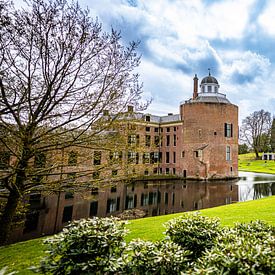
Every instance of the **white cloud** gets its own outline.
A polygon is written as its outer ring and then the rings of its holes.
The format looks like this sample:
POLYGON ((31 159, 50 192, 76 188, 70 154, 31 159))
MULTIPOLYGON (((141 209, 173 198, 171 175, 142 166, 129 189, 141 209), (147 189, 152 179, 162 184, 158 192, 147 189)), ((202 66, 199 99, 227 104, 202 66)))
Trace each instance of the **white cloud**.
POLYGON ((258 22, 261 27, 263 31, 272 36, 275 36, 275 27, 274 29, 275 23, 275 2, 273 1, 269 1, 269 2, 262 13, 258 18, 258 22))

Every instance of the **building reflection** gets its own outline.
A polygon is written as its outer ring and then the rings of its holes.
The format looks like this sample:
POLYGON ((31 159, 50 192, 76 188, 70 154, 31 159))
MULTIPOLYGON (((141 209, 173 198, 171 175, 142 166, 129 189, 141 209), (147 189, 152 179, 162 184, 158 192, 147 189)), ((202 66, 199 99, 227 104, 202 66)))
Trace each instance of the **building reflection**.
POLYGON ((139 181, 129 184, 119 183, 110 187, 98 188, 94 188, 88 191, 76 192, 61 192, 44 195, 39 193, 29 195, 29 209, 24 225, 13 232, 10 241, 13 242, 30 239, 59 232, 69 221, 96 216, 101 217, 116 216, 130 209, 138 209, 143 211, 145 216, 150 216, 163 215, 180 212, 203 209, 226 204, 238 201, 238 187, 234 181, 197 182, 193 181, 173 180, 159 181, 139 181))

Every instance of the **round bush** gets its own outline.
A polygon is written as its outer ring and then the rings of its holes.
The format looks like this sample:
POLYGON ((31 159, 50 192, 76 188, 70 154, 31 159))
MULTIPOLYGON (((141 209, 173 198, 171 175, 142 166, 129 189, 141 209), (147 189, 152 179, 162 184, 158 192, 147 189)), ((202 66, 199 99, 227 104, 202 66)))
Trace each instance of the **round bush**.
POLYGON ((165 232, 169 239, 179 245, 183 248, 192 252, 192 256, 193 260, 201 256, 203 252, 207 249, 211 248, 214 244, 218 235, 219 235, 221 231, 219 219, 215 218, 210 218, 202 216, 197 213, 187 213, 182 216, 171 220, 165 224, 166 230, 165 232))
POLYGON ((275 274, 275 253, 274 249, 275 245, 274 239, 271 235, 264 240, 262 240, 252 235, 242 236, 238 236, 230 232, 231 235, 226 238, 204 254, 204 256, 199 259, 194 269, 189 273, 196 274, 275 274))
POLYGON ((91 219, 74 221, 64 228, 62 232, 44 241, 48 245, 49 255, 43 259, 40 265, 40 271, 43 273, 58 274, 105 274, 111 274, 121 269, 123 263, 121 255, 125 248, 124 238, 127 232, 125 228, 125 223, 115 218, 95 218, 91 219))
POLYGON ((169 241, 164 241, 154 242, 139 240, 131 241, 127 247, 127 252, 125 260, 125 269, 123 274, 134 274, 138 275, 151 274, 180 274, 181 271, 187 269, 188 265, 190 252, 182 250, 180 246, 174 243, 169 241))

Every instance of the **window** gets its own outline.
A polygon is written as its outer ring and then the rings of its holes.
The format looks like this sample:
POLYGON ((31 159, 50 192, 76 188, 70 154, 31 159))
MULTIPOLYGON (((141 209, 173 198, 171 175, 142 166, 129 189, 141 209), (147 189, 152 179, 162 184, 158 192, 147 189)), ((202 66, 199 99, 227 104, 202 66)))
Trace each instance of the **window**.
POLYGON ((92 216, 96 216, 98 211, 98 201, 92 201, 90 204, 90 211, 89 215, 92 216))
POLYGON ((131 151, 129 151, 128 154, 128 163, 134 163, 138 164, 138 157, 139 159, 138 153, 131 151))
POLYGON ((159 128, 155 127, 154 130, 155 133, 158 133, 159 132, 159 128))
POLYGON ((166 174, 169 174, 169 168, 166 168, 166 174))
POLYGON ((118 175, 118 170, 112 170, 112 175, 113 177, 118 175))
POLYGON ((177 129, 177 127, 174 127, 174 133, 177 129))
POLYGON ((44 168, 46 163, 46 155, 44 153, 40 152, 41 153, 37 153, 35 156, 34 163, 34 167, 37 168, 44 168))
POLYGON ((183 159, 185 156, 185 151, 182 151, 181 156, 183 159))
POLYGON ((110 159, 113 163, 117 163, 121 161, 122 159, 122 152, 118 152, 116 151, 114 152, 110 152, 110 159))
POLYGON ((165 194, 165 203, 167 206, 168 202, 168 197, 169 195, 166 191, 165 194))
POLYGON ((201 88, 203 94, 205 91, 205 86, 202 86, 202 90, 201 88))
POLYGON ((229 161, 231 160, 231 147, 230 146, 226 146, 226 160, 229 161))
POLYGON ((167 135, 166 138, 166 146, 170 146, 170 135, 167 135))
POLYGON ((219 87, 215 86, 215 93, 218 93, 218 88, 219 87))
POLYGON ((198 151, 194 151, 195 155, 196 158, 201 157, 202 157, 202 150, 196 150, 198 151))
POLYGON ((144 174, 145 175, 149 175, 149 173, 148 169, 145 169, 144 174))
POLYGON ((72 220, 73 207, 72 205, 70 206, 65 206, 63 210, 62 222, 64 222, 62 223, 68 222, 72 220))
POLYGON ((176 152, 173 152, 173 163, 176 163, 176 152))
POLYGON ((70 151, 69 154, 68 161, 68 165, 71 166, 75 166, 77 163, 77 152, 73 151, 70 151))
POLYGON ((210 92, 211 94, 211 86, 207 86, 209 94, 210 92))
POLYGON ((99 171, 96 171, 95 173, 94 171, 92 175, 93 179, 99 179, 100 173, 99 171))
POLYGON ((170 132, 170 127, 167 127, 166 130, 166 132, 170 132))
POLYGON ((102 151, 94 151, 94 165, 101 165, 101 154, 102 156, 101 152, 102 151))
POLYGON ((169 152, 166 152, 166 163, 170 163, 169 156, 169 152))
POLYGON ((128 138, 128 144, 132 145, 135 144, 136 144, 136 135, 129 135, 128 138))
POLYGON ((177 141, 176 135, 173 135, 173 145, 176 146, 176 139, 177 141))
POLYGON ((158 172, 158 168, 154 167, 156 168, 153 168, 153 174, 157 174, 158 172))
POLYGON ((150 163, 150 154, 151 153, 147 152, 143 154, 143 163, 146 164, 150 163))
POLYGON ((23 233, 28 233, 37 229, 39 220, 39 216, 40 212, 37 210, 31 210, 26 214, 24 228, 23 233))
POLYGON ((126 196, 125 207, 126 210, 129 209, 135 208, 136 206, 137 200, 137 196, 135 195, 129 195, 131 196, 126 196))
POLYGON ((146 127, 146 132, 150 132, 150 127, 146 127))
POLYGON ((150 122, 150 116, 147 115, 145 118, 146 121, 149 122, 150 122))
POLYGON ((224 125, 224 129, 225 137, 232 137, 233 135, 233 124, 225 123, 224 125))
POLYGON ((158 136, 154 136, 154 142, 155 146, 159 146, 160 142, 160 137, 158 136))
POLYGON ((0 169, 7 169, 9 165, 10 159, 10 153, 8 152, 0 152, 0 169))
POLYGON ((65 195, 65 200, 69 199, 73 199, 74 197, 74 193, 72 192, 66 192, 65 195))
POLYGON ((172 204, 174 207, 175 201, 175 193, 172 193, 172 204))
POLYGON ((175 176, 176 172, 176 169, 174 167, 173 169, 173 173, 175 176))
POLYGON ((156 204, 158 203, 158 193, 156 192, 150 192, 149 195, 149 205, 156 204))
POLYGON ((108 199, 107 202, 107 213, 111 213, 117 211, 119 211, 120 198, 118 197, 119 198, 108 199))
POLYGON ((111 193, 116 193, 117 191, 117 187, 116 186, 112 186, 111 189, 111 193))
POLYGON ((91 193, 91 195, 98 195, 99 191, 100 190, 96 187, 93 187, 91 193))
POLYGON ((151 136, 150 135, 146 135, 145 138, 145 145, 148 147, 150 147, 151 141, 151 136))
POLYGON ((147 206, 149 203, 149 195, 147 194, 141 194, 141 206, 147 206))
POLYGON ((158 163, 159 159, 159 152, 151 152, 150 154, 151 162, 152 164, 157 163, 158 163))

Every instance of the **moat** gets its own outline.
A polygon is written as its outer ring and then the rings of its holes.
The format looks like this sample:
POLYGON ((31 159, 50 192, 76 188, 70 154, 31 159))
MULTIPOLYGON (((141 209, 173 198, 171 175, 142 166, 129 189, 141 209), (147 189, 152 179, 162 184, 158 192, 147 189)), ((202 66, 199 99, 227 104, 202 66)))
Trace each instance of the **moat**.
POLYGON ((163 215, 180 212, 203 209, 237 202, 256 199, 268 196, 275 195, 275 175, 261 174, 246 172, 239 172, 239 180, 204 182, 178 180, 138 181, 127 185, 122 183, 101 188, 94 188, 88 191, 76 192, 61 192, 51 193, 46 196, 39 193, 31 194, 30 199, 29 212, 24 226, 12 233, 12 242, 29 239, 45 235, 50 235, 58 232, 71 220, 91 217, 96 216, 101 217, 122 215, 121 213, 131 212, 134 217, 137 212, 140 216, 150 216, 163 215), (135 213, 134 209, 138 209, 135 213))

